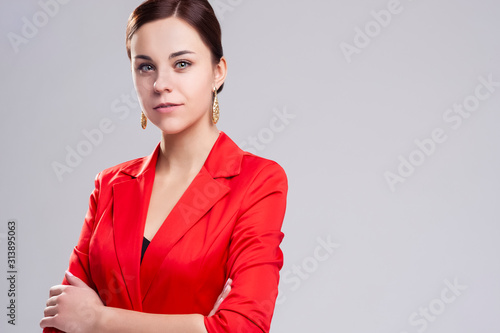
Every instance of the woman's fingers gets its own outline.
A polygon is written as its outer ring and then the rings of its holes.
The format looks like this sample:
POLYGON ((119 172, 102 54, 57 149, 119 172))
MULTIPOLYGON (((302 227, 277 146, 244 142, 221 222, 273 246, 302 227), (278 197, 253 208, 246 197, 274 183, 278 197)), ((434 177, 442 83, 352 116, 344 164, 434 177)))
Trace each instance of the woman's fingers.
POLYGON ((67 271, 66 271, 65 275, 66 279, 70 284, 70 285, 78 287, 88 288, 87 284, 84 282, 79 278, 73 275, 71 272, 67 271))
POLYGON ((232 280, 233 279, 229 278, 228 279, 223 290, 222 295, 221 293, 222 298, 226 298, 230 291, 231 291, 232 287, 232 280))
POLYGON ((218 308, 222 301, 223 300, 219 298, 215 304, 213 309, 211 311, 208 316, 213 316, 218 309, 218 308))
POLYGON ((224 289, 220 296, 221 299, 225 299, 231 290, 231 286, 229 283, 224 289))
POLYGON ((95 328, 99 321, 104 305, 96 292, 85 284, 79 279, 73 276, 67 275, 66 278, 71 280, 72 285, 61 285, 55 286, 50 289, 50 296, 46 303, 46 307, 44 310, 44 317, 40 322, 40 327, 53 327, 65 332, 94 332, 95 328))
POLYGON ((232 279, 230 278, 229 277, 225 284, 223 289, 224 289, 228 286, 231 286, 232 282, 232 279))
POLYGON ((42 328, 48 327, 52 327, 56 326, 55 323, 55 318, 53 317, 45 317, 40 321, 39 326, 42 328))
POLYGON ((49 306, 44 309, 44 317, 51 317, 56 315, 58 310, 57 305, 55 306, 49 306))
POLYGON ((229 278, 226 282, 226 283, 214 306, 212 310, 209 314, 208 316, 211 316, 215 314, 215 313, 218 309, 220 305, 227 296, 231 290, 232 281, 233 280, 229 278))
POLYGON ((64 285, 54 285, 56 286, 52 286, 49 291, 49 297, 60 295, 64 290, 67 287, 64 285))
POLYGON ((47 307, 56 305, 57 303, 57 296, 53 296, 51 297, 46 301, 46 305, 47 307))

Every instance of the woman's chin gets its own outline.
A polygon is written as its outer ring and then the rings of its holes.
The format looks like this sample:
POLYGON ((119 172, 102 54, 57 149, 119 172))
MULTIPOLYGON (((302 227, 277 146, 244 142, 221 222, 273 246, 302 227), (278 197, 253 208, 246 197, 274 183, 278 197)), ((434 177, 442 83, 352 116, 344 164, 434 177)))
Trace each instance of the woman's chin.
POLYGON ((149 122, 156 127, 165 135, 173 135, 192 130, 197 131, 202 129, 205 125, 210 126, 209 118, 206 119, 206 124, 204 124, 203 116, 196 119, 190 119, 190 120, 171 117, 170 119, 160 119, 162 120, 154 119, 149 122))

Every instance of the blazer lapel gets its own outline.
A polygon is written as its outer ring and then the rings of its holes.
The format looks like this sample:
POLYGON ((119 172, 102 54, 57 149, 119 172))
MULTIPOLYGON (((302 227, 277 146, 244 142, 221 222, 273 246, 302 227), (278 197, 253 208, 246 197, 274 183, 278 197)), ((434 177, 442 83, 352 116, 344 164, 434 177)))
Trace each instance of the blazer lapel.
POLYGON ((130 175, 131 179, 118 183, 113 186, 113 222, 115 249, 122 274, 133 310, 142 311, 142 302, 141 298, 139 277, 140 267, 140 260, 145 221, 153 184, 155 167, 159 148, 159 144, 154 153, 139 163, 131 165, 120 172, 130 175))

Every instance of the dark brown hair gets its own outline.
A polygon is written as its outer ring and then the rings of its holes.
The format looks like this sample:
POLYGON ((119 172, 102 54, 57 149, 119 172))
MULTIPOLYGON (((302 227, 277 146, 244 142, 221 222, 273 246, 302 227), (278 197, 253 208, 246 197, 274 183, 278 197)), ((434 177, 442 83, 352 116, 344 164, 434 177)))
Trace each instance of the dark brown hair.
MULTIPOLYGON (((223 50, 221 40, 221 29, 211 4, 206 0, 147 0, 136 8, 129 18, 126 31, 126 48, 129 59, 131 59, 131 40, 136 31, 145 24, 153 21, 170 17, 176 17, 183 20, 190 25, 197 31, 205 45, 210 49, 212 58, 214 65, 218 63, 223 55, 223 50)), ((218 92, 222 91, 223 84, 219 87, 218 92)))

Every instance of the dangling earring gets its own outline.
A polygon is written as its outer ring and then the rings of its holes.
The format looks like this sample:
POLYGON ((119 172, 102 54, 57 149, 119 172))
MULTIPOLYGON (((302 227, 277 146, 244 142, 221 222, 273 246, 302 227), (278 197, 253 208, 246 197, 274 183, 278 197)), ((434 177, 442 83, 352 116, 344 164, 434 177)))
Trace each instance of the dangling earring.
POLYGON ((214 94, 212 112, 212 118, 213 124, 216 124, 218 122, 220 114, 219 105, 217 95, 217 91, 215 87, 215 85, 213 89, 214 94))
POLYGON ((147 118, 144 113, 145 112, 141 111, 141 125, 142 129, 146 129, 147 125, 147 118))

